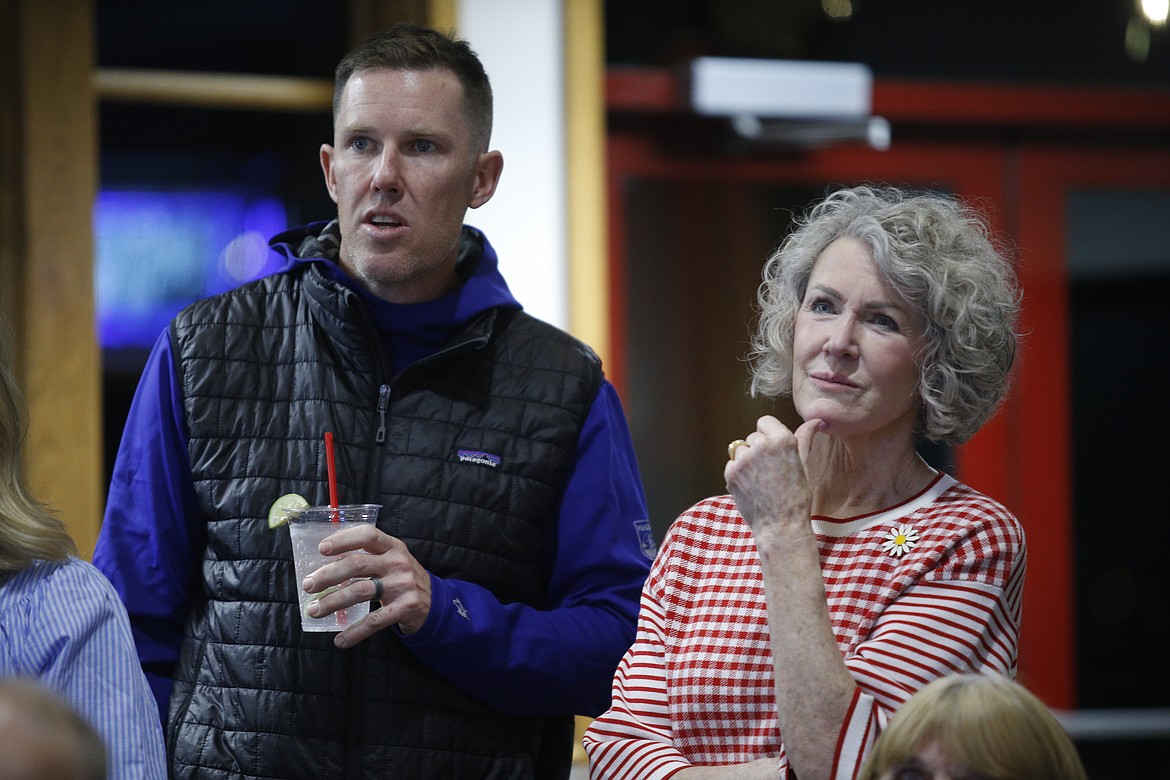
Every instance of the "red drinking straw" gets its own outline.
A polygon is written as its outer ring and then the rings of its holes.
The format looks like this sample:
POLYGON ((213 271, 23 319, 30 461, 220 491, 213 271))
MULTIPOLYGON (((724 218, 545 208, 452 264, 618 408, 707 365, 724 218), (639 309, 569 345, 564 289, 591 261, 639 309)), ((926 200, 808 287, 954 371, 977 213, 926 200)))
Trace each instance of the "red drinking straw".
MULTIPOLYGON (((325 432, 324 436, 326 452, 327 472, 330 506, 335 509, 339 506, 338 499, 335 463, 333 436, 332 432, 325 432)), ((334 513, 333 518, 333 522, 339 522, 339 515, 334 513)))
MULTIPOLYGON (((324 439, 326 451, 327 479, 330 499, 330 505, 334 510, 339 507, 338 499, 333 436, 332 432, 324 432, 324 439)), ((344 626, 348 623, 347 609, 343 608, 336 611, 338 624, 344 626)), ((333 512, 331 522, 336 523, 340 521, 340 512, 333 512)))

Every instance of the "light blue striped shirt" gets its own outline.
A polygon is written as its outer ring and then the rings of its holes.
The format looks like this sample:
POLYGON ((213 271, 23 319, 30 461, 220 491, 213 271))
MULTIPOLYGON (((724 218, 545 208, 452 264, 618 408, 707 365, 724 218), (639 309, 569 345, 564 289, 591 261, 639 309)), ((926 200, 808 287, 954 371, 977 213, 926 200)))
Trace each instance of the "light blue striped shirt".
POLYGON ((165 750, 158 711, 138 661, 125 609, 108 581, 96 568, 80 559, 72 558, 62 563, 37 563, 0 584, 0 677, 17 676, 36 679, 65 698, 95 727, 108 748, 110 780, 163 780, 166 776, 165 750))

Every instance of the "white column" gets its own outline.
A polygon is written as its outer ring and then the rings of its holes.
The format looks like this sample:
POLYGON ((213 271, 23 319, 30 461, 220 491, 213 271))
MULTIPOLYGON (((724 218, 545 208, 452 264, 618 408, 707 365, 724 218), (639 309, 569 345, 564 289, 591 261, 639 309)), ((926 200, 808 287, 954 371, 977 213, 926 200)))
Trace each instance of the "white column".
POLYGON ((503 273, 515 295, 528 312, 559 327, 567 328, 567 269, 563 23, 561 3, 555 0, 457 0, 457 33, 469 42, 483 62, 492 84, 496 106, 491 147, 503 152, 504 168, 499 188, 490 203, 468 213, 467 222, 483 230, 499 254, 503 273))

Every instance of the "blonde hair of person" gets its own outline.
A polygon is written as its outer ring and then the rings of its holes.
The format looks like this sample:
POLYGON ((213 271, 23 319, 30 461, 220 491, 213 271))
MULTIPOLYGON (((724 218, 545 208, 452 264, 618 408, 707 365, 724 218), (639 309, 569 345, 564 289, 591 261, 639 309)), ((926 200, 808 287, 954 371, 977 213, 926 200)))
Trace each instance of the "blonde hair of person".
POLYGON ((869 757, 858 780, 875 780, 898 777, 897 771, 932 742, 950 762, 989 780, 1087 780, 1087 775, 1071 738, 1048 708, 1024 686, 999 674, 962 674, 939 678, 920 689, 892 718, 869 757))
POLYGON ((59 561, 77 553, 75 545, 61 521, 31 496, 25 485, 21 451, 25 430, 25 414, 22 399, 12 371, 9 352, 10 331, 0 322, 0 581, 26 568, 35 560, 59 561))

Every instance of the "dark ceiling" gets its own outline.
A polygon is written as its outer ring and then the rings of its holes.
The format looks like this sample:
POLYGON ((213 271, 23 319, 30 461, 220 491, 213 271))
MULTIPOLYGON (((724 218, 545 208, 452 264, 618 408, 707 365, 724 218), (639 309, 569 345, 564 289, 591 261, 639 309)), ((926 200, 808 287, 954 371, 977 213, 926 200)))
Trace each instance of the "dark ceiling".
MULTIPOLYGON (((862 61, 880 75, 959 79, 1170 86, 1170 30, 1135 22, 1135 0, 765 0, 609 0, 605 3, 607 59, 611 64, 670 66, 699 55, 862 61), (854 10, 849 20, 831 21, 822 7, 842 3, 854 10)), ((201 0, 197 2, 160 2, 156 0, 97 0, 99 63, 103 66, 168 68, 265 73, 327 77, 348 44, 348 20, 335 0, 201 0)))
POLYGON ((607 58, 611 64, 672 65, 700 55, 852 61, 868 64, 876 74, 889 76, 1107 84, 1170 85, 1170 31, 1135 20, 1135 0, 852 0, 618 0, 606 2, 607 58), (849 7, 854 13, 846 20, 832 21, 823 8, 834 5, 849 7), (1133 55, 1127 49, 1127 34, 1132 38, 1133 55))

